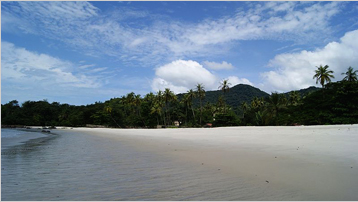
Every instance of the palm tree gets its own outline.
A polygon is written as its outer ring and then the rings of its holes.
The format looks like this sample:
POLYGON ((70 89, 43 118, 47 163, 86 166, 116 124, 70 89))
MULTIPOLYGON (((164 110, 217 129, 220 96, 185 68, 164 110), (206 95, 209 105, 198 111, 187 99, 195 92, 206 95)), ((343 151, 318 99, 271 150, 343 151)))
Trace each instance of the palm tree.
POLYGON ((192 104, 193 99, 196 97, 196 93, 191 89, 187 92, 187 96, 188 102, 190 105, 193 115, 194 120, 195 122, 195 115, 192 104))
MULTIPOLYGON (((225 96, 225 93, 229 91, 231 83, 228 82, 228 79, 227 79, 225 80, 224 80, 221 82, 220 83, 219 89, 223 91, 225 96)), ((224 113, 226 113, 226 103, 224 106, 224 113)))
POLYGON ((357 75, 358 70, 352 71, 355 70, 351 67, 349 67, 347 72, 346 73, 342 73, 342 75, 346 75, 346 77, 344 77, 343 81, 346 81, 353 82, 358 80, 357 75))
POLYGON ((204 87, 202 84, 197 84, 196 89, 196 93, 199 98, 200 102, 200 126, 202 123, 201 124, 202 117, 202 100, 205 96, 205 92, 204 87))
POLYGON ((133 105, 135 106, 139 116, 140 116, 140 108, 142 100, 140 96, 140 94, 139 94, 135 96, 134 95, 133 105))
POLYGON ((159 123, 158 114, 161 118, 162 107, 159 102, 155 102, 152 107, 151 110, 150 114, 157 114, 157 125, 159 125, 159 123))
POLYGON ((169 88, 166 88, 163 94, 163 98, 165 102, 165 112, 167 116, 166 118, 168 118, 170 122, 170 114, 169 116, 168 114, 168 103, 173 101, 177 99, 175 94, 171 91, 170 90, 169 88))
MULTIPOLYGON (((159 117, 162 117, 162 110, 164 105, 163 98, 163 93, 160 89, 155 96, 153 100, 153 103, 150 114, 155 114, 159 115, 159 117)), ((164 116, 163 119, 163 124, 166 125, 165 118, 164 116)), ((157 122, 159 126, 159 123, 158 116, 157 117, 157 122)))
POLYGON ((221 94, 218 98, 218 100, 216 104, 216 112, 222 113, 223 109, 225 106, 225 102, 222 95, 221 94))
POLYGON ((141 94, 139 94, 135 96, 133 102, 133 104, 136 108, 139 118, 142 122, 144 126, 146 126, 145 122, 142 117, 141 114, 141 109, 142 99, 140 95, 141 94))
POLYGON ((241 108, 243 112, 243 119, 245 116, 245 114, 249 107, 247 103, 246 102, 242 102, 241 104, 241 108))
POLYGON ((291 91, 289 95, 289 103, 294 106, 298 105, 300 101, 301 97, 299 92, 297 91, 291 91))
POLYGON ((264 99, 262 98, 254 97, 254 98, 251 102, 251 108, 256 110, 257 109, 263 106, 264 104, 264 99))
POLYGON ((144 101, 151 103, 154 101, 155 97, 155 96, 151 91, 150 93, 146 94, 144 98, 144 101))
POLYGON ((191 102, 193 101, 189 98, 189 94, 187 93, 188 94, 184 94, 183 99, 182 98, 181 103, 184 105, 185 109, 185 113, 186 111, 185 116, 185 122, 187 126, 188 120, 188 108, 192 107, 191 106, 191 102))
POLYGON ((219 89, 223 91, 225 93, 229 91, 231 83, 228 82, 228 79, 227 79, 225 80, 224 80, 221 82, 220 83, 219 89))
POLYGON ((269 118, 274 118, 278 116, 280 110, 286 107, 287 99, 285 95, 284 94, 272 93, 267 99, 267 106, 266 110, 270 116, 269 118))
POLYGON ((327 83, 331 82, 331 78, 333 78, 335 77, 331 74, 335 73, 331 70, 328 70, 329 66, 327 65, 326 64, 323 68, 321 64, 316 71, 315 69, 315 73, 316 73, 313 77, 313 79, 316 78, 316 84, 318 84, 318 81, 322 86, 323 89, 325 83, 327 82, 327 83))
POLYGON ((125 102, 129 107, 132 112, 134 110, 133 105, 134 107, 135 97, 135 93, 133 92, 129 93, 128 92, 126 99, 125 97, 125 102))
POLYGON ((104 111, 105 109, 105 112, 109 114, 111 118, 119 128, 120 128, 119 124, 116 122, 112 115, 112 107, 108 106, 105 106, 104 111))

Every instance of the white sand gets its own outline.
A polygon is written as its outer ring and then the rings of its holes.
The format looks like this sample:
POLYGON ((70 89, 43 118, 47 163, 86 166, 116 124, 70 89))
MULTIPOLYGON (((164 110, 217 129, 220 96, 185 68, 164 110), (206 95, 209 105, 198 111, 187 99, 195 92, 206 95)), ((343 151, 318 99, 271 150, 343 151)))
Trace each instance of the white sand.
POLYGON ((108 129, 98 128, 94 129, 82 128, 73 128, 74 131, 90 133, 117 141, 124 140, 141 150, 165 155, 200 166, 206 166, 219 170, 227 175, 244 177, 253 184, 267 183, 272 189, 282 189, 287 188, 294 190, 303 195, 309 200, 358 200, 358 125, 337 125, 335 126, 307 126, 285 127, 238 127, 191 129, 108 129))

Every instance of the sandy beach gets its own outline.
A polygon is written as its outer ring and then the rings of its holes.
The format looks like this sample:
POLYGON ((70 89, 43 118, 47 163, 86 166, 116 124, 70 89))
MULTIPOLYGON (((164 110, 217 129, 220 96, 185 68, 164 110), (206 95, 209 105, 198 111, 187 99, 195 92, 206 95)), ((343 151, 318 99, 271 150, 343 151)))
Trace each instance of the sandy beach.
MULTIPOLYGON (((248 184, 263 188, 274 193, 278 190, 289 190, 308 200, 358 200, 358 125, 337 125, 333 126, 304 126, 282 127, 236 127, 214 128, 160 129, 104 129, 74 128, 73 131, 90 134, 116 141, 125 142, 140 151, 153 153, 166 156, 198 167, 202 166, 214 170, 228 176, 243 178, 248 184)), ((285 197, 281 200, 290 200, 285 197)))

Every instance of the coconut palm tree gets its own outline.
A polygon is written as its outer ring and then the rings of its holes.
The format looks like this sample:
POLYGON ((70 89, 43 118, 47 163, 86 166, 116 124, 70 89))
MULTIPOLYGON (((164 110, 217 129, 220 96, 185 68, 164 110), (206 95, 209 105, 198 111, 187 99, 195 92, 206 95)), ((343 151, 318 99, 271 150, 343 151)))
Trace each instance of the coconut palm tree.
POLYGON ((269 118, 274 118, 278 116, 280 110, 286 107, 287 99, 285 95, 283 94, 273 93, 266 99, 267 101, 266 113, 267 111, 269 115, 268 119, 269 118))
POLYGON ((139 94, 135 96, 133 101, 133 105, 134 105, 138 114, 139 119, 141 120, 144 126, 146 126, 144 119, 142 118, 141 111, 142 99, 140 95, 141 94, 139 94))
POLYGON ((342 73, 342 75, 346 75, 343 79, 343 81, 346 81, 353 82, 358 80, 357 75, 358 70, 352 71, 355 70, 351 67, 349 67, 347 72, 346 73, 342 73))
POLYGON ((231 83, 228 82, 228 79, 227 79, 225 80, 224 80, 221 82, 220 83, 219 89, 223 91, 225 93, 229 91, 231 83))
POLYGON ((156 101, 153 105, 151 109, 150 115, 151 114, 157 114, 157 125, 161 125, 159 123, 158 115, 160 118, 162 113, 162 105, 158 102, 156 101))
POLYGON ((299 92, 297 91, 291 91, 289 95, 289 103, 294 106, 298 105, 300 101, 301 97, 299 92))
POLYGON ((134 96, 133 104, 136 108, 136 110, 139 116, 141 115, 140 112, 140 108, 142 101, 140 94, 134 96))
POLYGON ((187 92, 187 96, 188 102, 191 108, 194 120, 195 122, 195 115, 192 104, 193 99, 196 97, 196 93, 191 89, 187 92))
POLYGON ((264 99, 262 98, 254 97, 254 98, 251 102, 251 108, 256 110, 257 109, 263 106, 264 104, 264 99))
MULTIPOLYGON (((135 100, 135 93, 133 92, 129 93, 128 93, 125 99, 126 106, 127 105, 130 109, 130 111, 135 111, 134 110, 134 108, 133 108, 135 100)), ((132 113, 134 112, 130 112, 132 113)))
POLYGON ((155 96, 151 91, 150 93, 146 94, 144 98, 144 101, 151 103, 154 101, 155 97, 155 96))
MULTIPOLYGON (((149 113, 154 114, 160 115, 159 116, 160 117, 162 117, 162 110, 164 105, 163 98, 163 91, 159 90, 155 96, 153 102, 152 109, 151 107, 151 112, 149 113)), ((163 119, 163 124, 166 125, 165 118, 164 116, 163 119)), ((157 121, 159 126, 159 124, 158 115, 157 117, 157 121)))
POLYGON ((221 94, 218 98, 218 100, 216 104, 216 112, 222 113, 224 108, 225 111, 225 103, 224 99, 222 95, 221 94))
POLYGON ((249 107, 247 103, 246 102, 242 102, 241 104, 241 108, 243 112, 243 119, 245 116, 245 114, 249 107))
POLYGON ((192 106, 192 98, 189 93, 189 90, 188 93, 184 94, 183 99, 182 98, 181 102, 185 107, 186 114, 185 112, 186 122, 185 122, 187 125, 188 121, 188 109, 191 108, 193 115, 194 119, 195 117, 195 116, 192 106))
MULTIPOLYGON (((224 80, 221 82, 220 83, 219 89, 223 91, 224 92, 224 96, 226 92, 229 92, 230 87, 231 83, 228 82, 228 79, 227 79, 225 80, 224 80)), ((224 106, 224 113, 226 113, 226 103, 224 106)))
POLYGON ((204 87, 202 84, 197 84, 196 89, 196 93, 198 98, 199 96, 200 104, 200 126, 202 123, 201 124, 202 117, 202 100, 205 96, 205 92, 204 87))
POLYGON ((328 70, 329 66, 327 65, 324 66, 324 68, 321 64, 316 71, 315 69, 315 73, 316 73, 313 77, 313 79, 316 78, 316 84, 318 84, 318 82, 322 85, 322 89, 324 87, 325 83, 327 83, 331 82, 331 78, 333 78, 335 77, 331 74, 335 73, 331 70, 328 70))
POLYGON ((120 126, 119 125, 113 117, 112 114, 112 107, 111 107, 107 105, 106 107, 105 105, 104 111, 109 114, 111 118, 120 129, 120 126))
POLYGON ((171 91, 170 90, 169 88, 166 88, 163 94, 163 98, 165 103, 165 107, 166 119, 167 117, 169 122, 170 120, 170 115, 168 113, 168 106, 169 108, 168 104, 173 101, 177 99, 175 94, 171 91))

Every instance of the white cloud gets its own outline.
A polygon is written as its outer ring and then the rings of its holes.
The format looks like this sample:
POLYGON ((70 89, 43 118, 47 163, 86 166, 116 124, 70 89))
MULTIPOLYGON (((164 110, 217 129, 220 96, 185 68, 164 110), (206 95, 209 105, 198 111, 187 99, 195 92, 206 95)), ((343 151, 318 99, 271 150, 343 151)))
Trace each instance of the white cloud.
POLYGON ((263 89, 267 91, 284 91, 295 90, 315 85, 320 86, 316 84, 314 79, 312 79, 317 66, 322 65, 329 65, 330 69, 334 71, 335 80, 340 80, 344 77, 340 74, 347 71, 348 66, 355 67, 357 70, 358 59, 357 55, 358 51, 358 30, 348 32, 341 38, 339 42, 332 42, 327 44, 324 48, 311 51, 306 51, 306 50, 296 53, 281 54, 276 56, 269 62, 269 66, 274 68, 274 70, 262 73, 262 77, 264 78, 263 89))
POLYGON ((197 62, 190 60, 187 61, 183 60, 177 60, 170 63, 155 69, 155 73, 157 77, 153 80, 152 87, 154 91, 163 90, 168 87, 176 93, 181 93, 185 92, 190 89, 194 88, 198 83, 202 83, 206 88, 211 88, 216 85, 217 79, 215 75, 214 75, 197 62))
MULTIPOLYGON (((157 78, 159 77, 155 78, 154 77, 152 84, 152 90, 156 92, 160 90, 164 91, 166 87, 167 88, 168 88, 175 93, 183 93, 190 89, 188 88, 190 87, 182 86, 177 86, 174 84, 161 78, 157 78)), ((192 86, 191 88, 193 88, 192 86)))
POLYGON ((249 79, 244 78, 240 78, 236 76, 230 76, 228 77, 224 80, 228 80, 228 82, 232 85, 230 86, 234 86, 240 84, 245 84, 253 86, 255 85, 248 80, 249 79))
MULTIPOLYGON (((76 105, 92 103, 96 101, 105 101, 117 95, 127 94, 129 90, 123 90, 120 83, 113 71, 106 71, 108 67, 100 67, 96 68, 92 65, 85 70, 78 68, 86 62, 81 59, 77 64, 47 55, 30 51, 24 48, 18 47, 11 43, 2 40, 1 59, 1 86, 2 102, 7 102, 16 99, 21 103, 27 100, 37 100, 48 99, 51 101, 63 102, 76 105), (106 85, 105 89, 102 87, 106 85)), ((137 81, 136 86, 143 83, 143 78, 141 82, 137 81)), ((137 92, 145 92, 142 90, 134 90, 137 92)))
POLYGON ((218 63, 214 62, 204 61, 203 63, 205 67, 209 68, 210 69, 216 70, 227 69, 227 70, 229 69, 233 69, 234 67, 231 63, 227 63, 226 61, 221 62, 223 63, 218 63))
POLYGON ((12 31, 16 28, 26 33, 30 33, 61 41, 70 46, 94 56, 102 54, 120 58, 125 61, 136 61, 149 66, 154 65, 163 60, 170 61, 188 56, 190 57, 223 54, 231 49, 228 45, 224 50, 222 45, 239 40, 249 40, 266 39, 300 41, 314 41, 317 36, 324 37, 330 35, 329 19, 340 11, 339 2, 323 2, 304 4, 297 2, 273 2, 255 3, 256 7, 245 12, 240 12, 213 20, 207 19, 196 23, 172 21, 168 22, 168 18, 164 18, 148 11, 140 11, 122 7, 119 12, 112 12, 102 11, 88 2, 2 2, 2 24, 5 30, 12 31), (149 23, 143 23, 144 16, 149 23))
MULTIPOLYGON (((77 68, 83 69, 86 69, 92 67, 96 66, 94 65, 96 64, 91 64, 87 65, 82 65, 77 68)), ((81 61, 80 62, 81 64, 81 61)))
POLYGON ((191 41, 193 45, 201 45, 216 44, 228 42, 235 40, 277 39, 282 40, 291 40, 295 41, 306 40, 312 40, 312 36, 321 36, 329 31, 328 20, 340 11, 339 2, 325 3, 317 3, 312 5, 308 5, 303 9, 299 8, 301 4, 297 2, 265 2, 263 6, 243 12, 237 13, 235 16, 223 18, 213 21, 205 21, 186 30, 189 30, 182 36, 191 41))
POLYGON ((41 54, 29 51, 23 48, 16 47, 14 44, 2 41, 1 46, 1 76, 2 82, 10 82, 15 86, 24 86, 31 87, 34 89, 41 89, 42 87, 46 88, 50 86, 54 88, 60 88, 65 86, 70 87, 78 87, 95 88, 100 86, 95 77, 83 75, 84 74, 75 75, 70 71, 75 69, 75 65, 70 62, 59 59, 45 54, 41 54))
MULTIPOLYGON (((153 79, 152 84, 152 91, 164 90, 166 88, 170 88, 173 92, 178 93, 185 93, 190 89, 194 89, 197 84, 199 83, 203 84, 206 90, 217 90, 220 81, 218 76, 214 74, 209 71, 196 61, 188 60, 177 60, 172 62, 155 69, 156 78, 153 79)), ((250 81, 245 78, 239 78, 236 76, 230 76, 227 78, 232 85, 232 86, 243 83, 246 84, 253 85, 250 81)))

